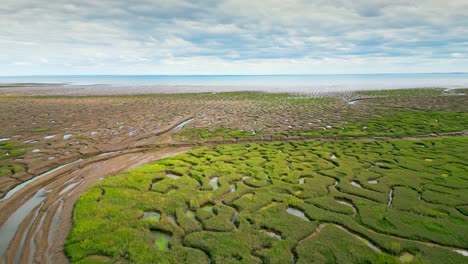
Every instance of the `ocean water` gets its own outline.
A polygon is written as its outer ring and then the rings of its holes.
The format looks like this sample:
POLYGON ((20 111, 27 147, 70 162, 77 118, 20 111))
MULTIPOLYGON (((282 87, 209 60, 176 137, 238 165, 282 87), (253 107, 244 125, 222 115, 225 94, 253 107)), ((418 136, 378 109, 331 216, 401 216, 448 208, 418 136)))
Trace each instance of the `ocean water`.
POLYGON ((92 85, 96 88, 100 86, 109 90, 109 86, 116 87, 124 87, 128 89, 142 87, 152 87, 155 92, 167 92, 168 89, 175 92, 202 92, 248 90, 253 90, 314 93, 315 92, 333 92, 361 90, 410 88, 468 88, 468 73, 423 73, 421 74, 337 74, 315 75, 98 75, 52 76, 0 76, 0 84, 22 83, 27 84, 64 84, 65 86, 92 85))

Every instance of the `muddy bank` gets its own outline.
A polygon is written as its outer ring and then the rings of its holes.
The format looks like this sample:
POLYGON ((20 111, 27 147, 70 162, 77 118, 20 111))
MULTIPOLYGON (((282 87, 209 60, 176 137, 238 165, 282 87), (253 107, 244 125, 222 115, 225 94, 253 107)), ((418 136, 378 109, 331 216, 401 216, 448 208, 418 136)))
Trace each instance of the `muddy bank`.
POLYGON ((168 148, 154 151, 132 150, 86 159, 54 171, 37 180, 31 182, 11 195, 0 203, 0 211, 2 211, 0 234, 2 241, 0 245, 0 253, 3 257, 0 263, 68 263, 67 259, 63 252, 63 246, 72 224, 71 219, 74 204, 82 193, 101 179, 107 176, 166 157, 182 153, 191 149, 189 148, 168 148))

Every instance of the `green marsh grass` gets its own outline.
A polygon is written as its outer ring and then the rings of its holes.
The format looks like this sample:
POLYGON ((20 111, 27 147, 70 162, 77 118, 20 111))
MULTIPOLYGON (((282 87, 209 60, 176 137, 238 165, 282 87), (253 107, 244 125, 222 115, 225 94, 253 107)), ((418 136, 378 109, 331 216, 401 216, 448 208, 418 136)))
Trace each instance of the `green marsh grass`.
POLYGON ((468 184, 466 154, 468 139, 463 137, 416 140, 316 142, 312 141, 237 144, 203 147, 182 155, 162 160, 103 180, 86 192, 76 204, 73 219, 74 225, 64 249, 72 262, 85 262, 90 255, 108 256, 113 262, 134 263, 207 263, 209 258, 213 263, 285 263, 293 259, 299 263, 397 263, 403 255, 414 263, 461 263, 467 258, 444 247, 467 248, 468 218, 466 205, 468 184), (144 212, 161 212, 160 220, 142 219, 144 212), (309 222, 286 211, 289 206, 303 212, 309 222), (159 240, 152 235, 156 229, 170 236, 159 240), (214 177, 219 178, 219 189, 214 189, 208 182, 214 177), (176 179, 167 178, 167 172, 181 175, 176 179), (426 242, 436 243, 441 246, 428 246, 426 242), (278 237, 269 236, 267 231, 274 232, 278 237), (389 192, 393 192, 390 203, 389 192), (377 183, 367 183, 377 179, 377 183))

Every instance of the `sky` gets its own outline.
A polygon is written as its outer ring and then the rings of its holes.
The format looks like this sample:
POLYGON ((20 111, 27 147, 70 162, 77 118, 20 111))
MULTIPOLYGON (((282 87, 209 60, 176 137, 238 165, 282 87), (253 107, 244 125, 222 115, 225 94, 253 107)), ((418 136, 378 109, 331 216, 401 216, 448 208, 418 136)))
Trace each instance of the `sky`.
POLYGON ((170 74, 293 74, 452 72, 468 72, 468 0, 352 0, 203 0, 197 1, 173 0, 0 0, 0 76, 14 75, 141 74, 165 75, 170 74))

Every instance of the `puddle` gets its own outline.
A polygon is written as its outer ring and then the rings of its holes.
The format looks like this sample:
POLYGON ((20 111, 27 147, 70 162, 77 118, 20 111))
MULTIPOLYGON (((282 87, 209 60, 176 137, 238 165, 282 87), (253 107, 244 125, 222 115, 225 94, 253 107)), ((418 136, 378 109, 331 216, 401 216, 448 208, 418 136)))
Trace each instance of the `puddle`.
POLYGON ((263 230, 263 232, 264 232, 269 236, 273 238, 275 238, 279 240, 283 240, 282 239, 281 235, 276 232, 274 232, 271 230, 263 230))
POLYGON ((368 183, 371 184, 378 184, 378 180, 369 180, 368 183))
POLYGON ((27 140, 22 143, 26 144, 33 144, 39 142, 36 140, 27 140))
POLYGON ((15 194, 17 192, 23 188, 30 183, 31 183, 59 170, 63 168, 78 162, 82 161, 82 159, 80 159, 73 162, 63 165, 44 173, 37 176, 33 178, 18 185, 12 189, 1 199, 0 198, 0 202, 9 198, 15 194))
POLYGON ((12 138, 0 138, 0 142, 5 141, 7 141, 11 139, 12 138))
POLYGON ((65 134, 63 137, 64 140, 66 140, 72 137, 72 134, 65 134))
POLYGON ((330 159, 336 159, 337 158, 333 153, 330 157, 330 159))
POLYGON ((347 103, 350 105, 354 105, 357 104, 358 100, 353 100, 347 103))
POLYGON ((299 181, 299 185, 301 185, 305 183, 305 178, 300 178, 299 181))
POLYGON ((195 219, 196 214, 194 214, 196 213, 190 210, 187 210, 185 213, 186 216, 192 219, 195 219))
POLYGON ((4 255, 11 241, 20 225, 31 211, 45 200, 47 192, 46 193, 45 188, 38 190, 35 195, 16 210, 8 219, 3 225, 0 229, 0 256, 4 255))
POLYGON ((190 119, 185 121, 179 124, 170 131, 173 132, 177 131, 181 129, 186 125, 194 120, 193 118, 190 119))
POLYGON ((166 176, 167 177, 171 179, 179 179, 181 176, 175 174, 169 173, 167 173, 166 176))
POLYGON ((230 187, 230 191, 231 193, 236 191, 237 187, 236 188, 236 184, 231 184, 230 187))
POLYGON ((154 239, 154 243, 157 249, 163 251, 165 251, 169 249, 169 243, 171 239, 171 235, 169 233, 159 230, 151 230, 151 233, 154 239))
POLYGON ((362 189, 362 185, 360 183, 356 181, 351 181, 351 185, 353 185, 354 186, 362 189))
POLYGON ((399 259, 401 263, 405 263, 412 262, 414 259, 414 255, 411 254, 407 252, 405 252, 401 255, 400 255, 399 259))
POLYGON ((214 177, 216 178, 213 178, 209 180, 209 184, 213 187, 213 190, 217 190, 219 187, 219 182, 218 177, 214 177))
POLYGON ((230 222, 234 224, 236 222, 239 215, 239 213, 236 209, 234 213, 234 214, 231 220, 232 221, 230 222))
POLYGON ((45 140, 51 139, 55 137, 55 135, 47 135, 49 136, 45 136, 44 139, 47 139, 45 140))
POLYGON ((209 204, 208 205, 204 205, 203 207, 200 208, 204 211, 213 213, 213 205, 209 204))
POLYGON ((36 149, 32 150, 32 153, 39 153, 40 151, 40 149, 36 149))
POLYGON ((176 219, 174 215, 168 215, 167 218, 168 222, 169 222, 173 225, 177 226, 177 224, 176 219))
POLYGON ((288 207, 286 211, 291 214, 300 218, 307 221, 310 221, 305 215, 302 211, 299 210, 291 207, 288 207))
POLYGON ((158 221, 160 220, 161 214, 157 212, 144 212, 142 218, 142 219, 146 219, 151 220, 158 221))
POLYGON ((464 256, 468 257, 468 251, 463 249, 454 249, 453 251, 464 256))
POLYGON ((97 134, 99 132, 93 131, 91 132, 91 136, 93 136, 97 134))

